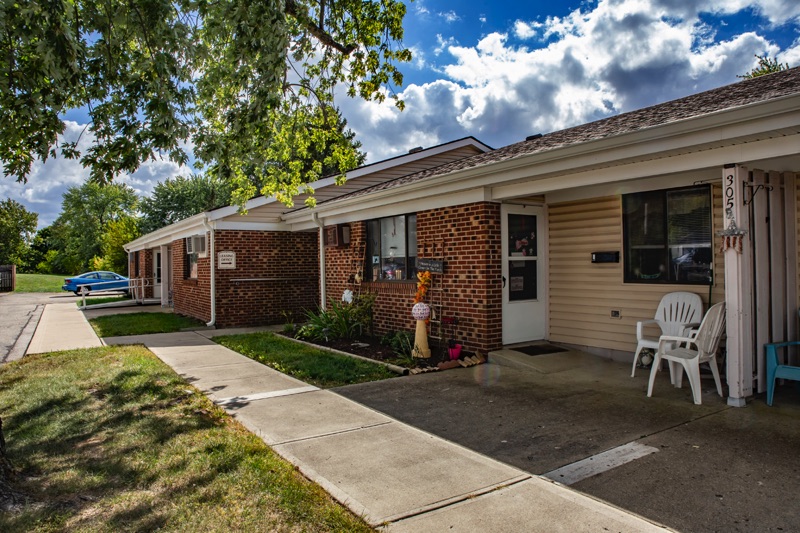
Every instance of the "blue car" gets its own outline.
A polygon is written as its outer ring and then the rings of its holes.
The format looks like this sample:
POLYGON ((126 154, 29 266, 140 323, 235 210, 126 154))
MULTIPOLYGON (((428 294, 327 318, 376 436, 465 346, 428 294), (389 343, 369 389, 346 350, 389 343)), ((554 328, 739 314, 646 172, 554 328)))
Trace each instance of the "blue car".
POLYGON ((86 294, 98 291, 113 290, 122 291, 128 294, 129 288, 129 278, 120 275, 113 272, 103 271, 95 271, 86 273, 65 279, 65 283, 62 287, 63 290, 72 292, 77 295, 86 294))

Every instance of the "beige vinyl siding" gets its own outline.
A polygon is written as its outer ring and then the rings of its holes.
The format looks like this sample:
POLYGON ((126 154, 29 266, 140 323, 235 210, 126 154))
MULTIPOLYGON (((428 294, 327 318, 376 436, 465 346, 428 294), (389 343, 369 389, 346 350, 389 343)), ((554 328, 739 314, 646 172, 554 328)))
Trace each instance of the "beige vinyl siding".
MULTIPOLYGON (((635 328, 638 320, 652 318, 662 296, 669 292, 684 290, 698 293, 707 304, 708 286, 623 283, 623 248, 621 196, 614 196, 550 205, 548 213, 549 229, 549 299, 550 329, 548 337, 551 341, 590 347, 631 352, 636 348, 635 328), (591 253, 595 251, 619 251, 621 255, 620 263, 591 264, 591 253), (619 310, 622 318, 611 318, 611 310, 619 310)), ((724 297, 722 258, 715 249, 715 285, 712 296, 714 303, 724 297)), ((721 187, 713 187, 714 231, 721 222, 721 187)))

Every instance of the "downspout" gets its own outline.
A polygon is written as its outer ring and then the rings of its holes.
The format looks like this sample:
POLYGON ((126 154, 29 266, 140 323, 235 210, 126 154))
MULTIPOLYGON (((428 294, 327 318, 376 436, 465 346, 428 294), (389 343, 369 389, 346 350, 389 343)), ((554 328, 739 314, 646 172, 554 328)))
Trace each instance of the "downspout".
POLYGON ((312 212, 312 219, 319 229, 319 246, 320 278, 320 306, 322 310, 326 309, 326 271, 324 239, 324 223, 320 220, 317 212, 312 212))
POLYGON ((216 318, 215 278, 215 248, 214 229, 208 222, 207 215, 203 220, 203 225, 210 235, 209 251, 211 263, 210 268, 210 295, 211 317, 210 321, 206 323, 206 326, 211 327, 215 326, 216 318))

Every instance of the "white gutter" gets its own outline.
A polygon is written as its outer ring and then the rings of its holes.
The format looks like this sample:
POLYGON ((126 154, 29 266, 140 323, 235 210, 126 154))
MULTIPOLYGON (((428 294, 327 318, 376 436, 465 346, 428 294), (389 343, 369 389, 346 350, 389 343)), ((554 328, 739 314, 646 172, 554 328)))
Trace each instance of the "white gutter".
POLYGON ((323 221, 319 219, 318 213, 315 211, 311 213, 313 222, 319 227, 319 252, 320 260, 319 258, 320 266, 320 306, 322 310, 326 309, 326 278, 324 236, 324 225, 323 221))
POLYGON ((211 317, 210 321, 205 324, 209 327, 215 326, 216 318, 215 280, 215 248, 214 229, 208 222, 208 216, 204 217, 202 222, 205 229, 209 232, 210 236, 209 251, 211 263, 210 268, 210 295, 211 317))

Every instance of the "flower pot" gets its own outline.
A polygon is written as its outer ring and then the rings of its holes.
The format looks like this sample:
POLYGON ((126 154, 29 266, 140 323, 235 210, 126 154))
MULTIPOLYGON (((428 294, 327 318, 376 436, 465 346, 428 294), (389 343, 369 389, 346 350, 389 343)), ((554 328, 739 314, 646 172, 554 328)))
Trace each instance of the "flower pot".
POLYGON ((462 345, 458 344, 457 344, 453 347, 448 349, 449 356, 451 360, 459 359, 462 348, 462 345))

